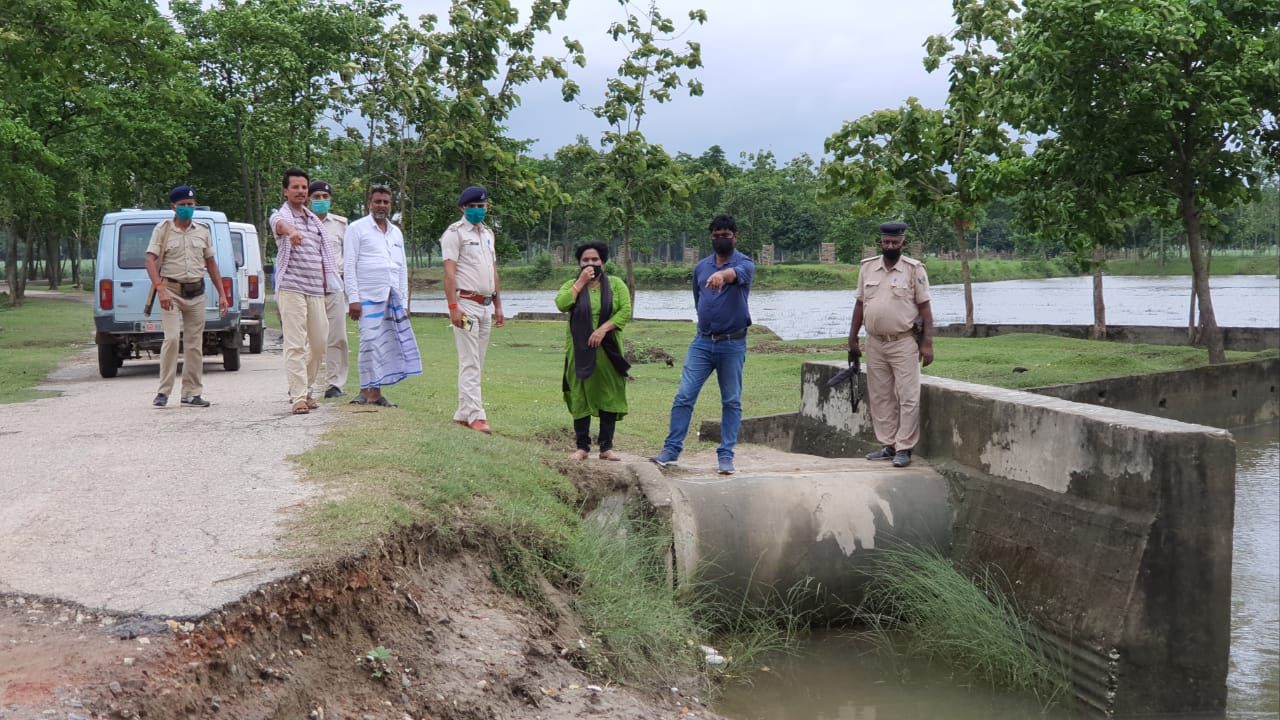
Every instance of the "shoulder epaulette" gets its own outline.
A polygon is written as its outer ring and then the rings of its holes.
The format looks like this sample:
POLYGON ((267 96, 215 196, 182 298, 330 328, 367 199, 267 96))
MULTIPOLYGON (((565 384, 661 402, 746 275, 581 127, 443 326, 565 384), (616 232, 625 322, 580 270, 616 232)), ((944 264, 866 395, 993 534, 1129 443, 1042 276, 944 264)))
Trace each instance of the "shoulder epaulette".
POLYGON ((865 258, 860 261, 860 263, 864 263, 875 260, 880 259, 881 256, 877 255, 876 256, 872 256, 865 258))

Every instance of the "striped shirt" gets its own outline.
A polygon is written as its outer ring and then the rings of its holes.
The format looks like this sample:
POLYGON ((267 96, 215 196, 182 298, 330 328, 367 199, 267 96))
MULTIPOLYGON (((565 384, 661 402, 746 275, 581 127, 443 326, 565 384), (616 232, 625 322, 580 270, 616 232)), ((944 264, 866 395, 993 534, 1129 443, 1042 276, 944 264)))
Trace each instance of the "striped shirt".
POLYGON ((288 234, 275 234, 278 251, 276 267, 276 291, 290 291, 313 296, 325 296, 327 288, 342 288, 336 262, 322 221, 307 207, 295 212, 287 202, 270 215, 269 223, 274 233, 277 222, 284 220, 302 235, 302 243, 296 247, 289 241, 288 234))

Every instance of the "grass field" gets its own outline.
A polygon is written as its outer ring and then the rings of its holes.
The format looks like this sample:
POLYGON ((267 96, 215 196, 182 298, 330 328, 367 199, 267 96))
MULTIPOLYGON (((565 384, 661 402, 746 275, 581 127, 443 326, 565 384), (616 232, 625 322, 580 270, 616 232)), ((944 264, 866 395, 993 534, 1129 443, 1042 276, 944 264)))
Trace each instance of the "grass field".
POLYGON ((31 299, 16 309, 5 302, 0 303, 0 403, 20 402, 50 395, 36 390, 35 386, 43 382, 50 372, 72 353, 92 346, 94 330, 92 308, 84 303, 69 299, 31 299))

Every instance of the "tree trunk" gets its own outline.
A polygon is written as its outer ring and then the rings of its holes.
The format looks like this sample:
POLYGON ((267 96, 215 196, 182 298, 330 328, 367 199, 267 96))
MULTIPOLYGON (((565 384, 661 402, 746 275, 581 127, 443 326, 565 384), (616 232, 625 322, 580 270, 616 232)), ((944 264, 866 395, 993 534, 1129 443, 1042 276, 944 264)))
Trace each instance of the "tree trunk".
POLYGON ((633 315, 635 311, 635 287, 633 265, 631 255, 631 222, 628 218, 624 225, 623 248, 622 254, 624 262, 625 274, 633 315))
POLYGON ((1197 204, 1193 181, 1188 174, 1180 201, 1180 208, 1187 235, 1188 247, 1193 273, 1193 289, 1200 308, 1201 324, 1204 332, 1203 337, 1208 348, 1209 363, 1214 364, 1225 363, 1224 339, 1216 321, 1210 293, 1209 280, 1209 269, 1201 250, 1201 211, 1197 204))
POLYGON ((1093 258, 1095 262, 1093 277, 1093 299, 1094 321, 1091 337, 1095 340, 1106 340, 1106 331, 1105 308, 1103 289, 1103 263, 1106 257, 1106 250, 1102 245, 1096 245, 1094 251, 1093 258))
POLYGON ((49 290, 57 290, 61 283, 62 274, 61 259, 61 243, 53 233, 48 233, 44 239, 44 251, 46 263, 46 277, 49 290))
POLYGON ((21 272, 19 272, 18 253, 19 238, 13 223, 6 223, 6 242, 5 253, 6 281, 9 292, 9 301, 12 306, 21 305, 24 293, 24 283, 21 272))
POLYGON ((965 337, 972 337, 974 328, 974 308, 971 279, 965 233, 965 220, 956 220, 955 227, 957 245, 961 261, 965 306, 965 337))

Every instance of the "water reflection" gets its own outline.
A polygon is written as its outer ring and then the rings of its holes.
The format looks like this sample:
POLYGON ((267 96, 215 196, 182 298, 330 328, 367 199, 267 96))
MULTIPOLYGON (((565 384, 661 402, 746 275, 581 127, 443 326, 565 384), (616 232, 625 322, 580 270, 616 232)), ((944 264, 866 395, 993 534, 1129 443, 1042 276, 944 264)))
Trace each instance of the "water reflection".
MULTIPOLYGON (((996 323, 1092 324, 1092 279, 1085 277, 979 283, 973 286, 976 322, 996 323)), ((785 340, 846 337, 852 315, 854 299, 851 290, 832 291, 756 291, 750 298, 754 322, 769 328, 785 340)), ((1185 326, 1189 312, 1190 277, 1107 277, 1104 286, 1109 324, 1185 326)), ((1231 276, 1211 278, 1215 312, 1220 326, 1280 327, 1280 279, 1273 276, 1231 276)), ((691 291, 639 291, 636 296, 635 318, 694 320, 691 291)), ((932 287, 932 306, 936 324, 964 323, 963 287, 958 285, 941 285, 932 287)), ((510 315, 533 312, 555 313, 553 291, 503 291, 504 311, 510 315)), ((443 291, 413 294, 413 311, 446 312, 443 291)))
MULTIPOLYGON (((971 686, 944 667, 918 663, 904 665, 868 644, 835 632, 817 634, 799 657, 771 658, 768 669, 751 672, 752 686, 731 685, 715 710, 734 720, 923 720, 942 717, 954 720, 1004 720, 1039 717, 1051 720, 1078 720, 1085 715, 1055 707, 1045 710, 1035 698, 1006 695, 984 686, 971 686)), ((1231 665, 1228 680, 1228 720, 1280 717, 1280 424, 1270 424, 1232 431, 1237 441, 1237 486, 1233 568, 1231 665)))

